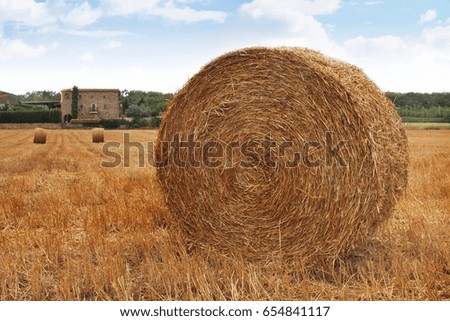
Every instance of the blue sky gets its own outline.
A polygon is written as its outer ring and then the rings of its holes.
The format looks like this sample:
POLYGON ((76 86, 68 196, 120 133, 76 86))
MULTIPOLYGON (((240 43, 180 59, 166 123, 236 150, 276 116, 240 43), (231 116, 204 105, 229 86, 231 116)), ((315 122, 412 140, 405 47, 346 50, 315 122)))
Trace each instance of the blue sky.
POLYGON ((168 92, 176 91, 205 64, 215 57, 228 51, 249 46, 295 46, 316 49, 330 56, 345 60, 360 67, 385 91, 412 91, 425 92, 450 91, 450 0, 247 0, 92 0, 88 1, 50 0, 0 0, 0 89, 17 94, 35 90, 59 90, 71 86, 150 90, 168 92))

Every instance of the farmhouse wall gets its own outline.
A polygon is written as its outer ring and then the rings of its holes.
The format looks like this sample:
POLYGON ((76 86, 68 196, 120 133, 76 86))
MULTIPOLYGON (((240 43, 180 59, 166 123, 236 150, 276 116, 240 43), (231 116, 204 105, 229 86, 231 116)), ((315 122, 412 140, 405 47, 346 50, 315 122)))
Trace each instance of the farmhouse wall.
MULTIPOLYGON (((119 118, 121 115, 120 100, 119 102, 120 94, 120 90, 116 89, 78 89, 78 108, 77 112, 78 114, 77 119, 94 119, 115 118, 119 118)), ((63 120, 66 115, 72 115, 72 99, 73 89, 65 89, 61 91, 61 108, 63 120)))

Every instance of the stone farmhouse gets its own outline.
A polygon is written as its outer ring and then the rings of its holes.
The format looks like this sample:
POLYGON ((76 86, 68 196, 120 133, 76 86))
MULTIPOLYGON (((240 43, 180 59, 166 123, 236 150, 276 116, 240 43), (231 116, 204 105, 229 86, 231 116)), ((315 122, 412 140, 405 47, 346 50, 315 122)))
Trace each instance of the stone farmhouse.
MULTIPOLYGON (((118 118, 122 116, 120 101, 120 89, 86 89, 78 88, 78 100, 77 119, 91 119, 118 118)), ((72 111, 73 88, 68 89, 63 89, 61 92, 61 102, 62 122, 68 122, 73 118, 72 111)))

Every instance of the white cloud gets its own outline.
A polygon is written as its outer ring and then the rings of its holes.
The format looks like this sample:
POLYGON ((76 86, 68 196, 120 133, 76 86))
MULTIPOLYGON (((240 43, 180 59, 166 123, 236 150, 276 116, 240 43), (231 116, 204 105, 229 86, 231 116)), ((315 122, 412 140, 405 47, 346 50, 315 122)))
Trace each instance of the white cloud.
MULTIPOLYGON (((339 3, 314 2, 310 1, 281 2, 266 0, 255 0, 240 7, 241 13, 251 16, 255 20, 266 20, 280 21, 286 24, 287 30, 280 29, 279 36, 271 39, 263 36, 253 42, 247 38, 246 44, 255 45, 278 46, 294 46, 307 47, 321 51, 326 54, 347 61, 360 67, 379 85, 382 90, 427 92, 434 91, 449 91, 450 73, 448 66, 450 66, 450 20, 431 28, 424 29, 421 35, 416 37, 408 36, 396 36, 388 34, 376 37, 359 36, 342 42, 337 42, 333 40, 328 30, 315 19, 315 15, 328 13, 338 9, 339 3)), ((360 4, 375 5, 366 1, 360 4)))
POLYGON ((171 0, 167 0, 163 1, 159 0, 136 0, 132 1, 114 0, 101 0, 101 4, 102 6, 108 14, 124 16, 136 14, 146 16, 155 16, 175 21, 185 22, 189 23, 205 21, 212 21, 222 23, 227 19, 227 12, 220 11, 202 10, 197 10, 185 5, 181 6, 177 3, 171 0))
POLYGON ((42 55, 50 50, 56 49, 59 45, 55 42, 53 42, 48 45, 44 46, 44 45, 33 46, 20 39, 13 39, 5 38, 2 28, 0 24, 0 61, 4 61, 13 58, 32 58, 37 57, 42 55))
MULTIPOLYGON (((0 60, 6 60, 12 58, 12 57, 17 58, 31 58, 40 56, 48 51, 45 46, 41 45, 34 47, 28 44, 21 40, 13 39, 8 39, 2 38, 2 35, 0 33, 0 60)), ((50 47, 55 48, 55 44, 50 47)))
MULTIPOLYGON (((251 16, 254 19, 267 19, 280 21, 288 25, 290 32, 294 35, 298 42, 305 46, 314 46, 319 49, 329 46, 333 46, 326 30, 321 23, 314 18, 315 15, 322 15, 334 13, 341 5, 341 0, 318 0, 314 1, 306 0, 290 0, 282 1, 272 0, 253 0, 252 2, 244 4, 239 9, 241 13, 251 16)), ((271 40, 272 44, 278 41, 271 40)), ((290 39, 295 38, 290 35, 290 39)))
POLYGON ((39 26, 49 24, 55 22, 56 18, 50 14, 49 4, 46 2, 38 3, 33 0, 23 0, 19 1, 15 0, 0 0, 0 23, 7 22, 14 22, 30 26, 39 26))
POLYGON ((86 52, 80 56, 80 59, 83 61, 89 62, 94 60, 95 58, 93 53, 89 51, 87 52, 86 52))
POLYGON ((169 1, 164 5, 154 8, 153 12, 157 15, 170 20, 177 21, 181 21, 189 23, 204 21, 208 21, 208 20, 221 23, 225 21, 227 17, 227 13, 219 11, 197 10, 193 9, 189 7, 180 7, 176 6, 173 2, 169 1))
POLYGON ((84 2, 77 7, 73 8, 68 14, 61 17, 60 20, 65 23, 71 24, 75 26, 83 27, 95 23, 102 15, 102 10, 92 8, 88 2, 84 2))
POLYGON ((379 0, 376 0, 372 1, 365 1, 364 4, 367 5, 371 6, 373 5, 377 5, 383 3, 383 1, 379 0))
POLYGON ((448 20, 445 25, 437 26, 433 28, 428 28, 424 29, 422 33, 422 37, 424 41, 427 45, 437 48, 447 49, 447 53, 450 57, 450 20, 448 20))
POLYGON ((58 22, 64 24, 70 24, 79 27, 85 26, 93 23, 102 16, 102 11, 97 8, 92 8, 87 0, 79 5, 74 4, 67 0, 54 0, 42 2, 37 2, 34 0, 0 0, 0 23, 5 22, 17 23, 23 26, 35 27, 36 26, 51 26, 58 25, 58 22))
POLYGON ((449 91, 450 75, 450 33, 450 24, 424 29, 421 36, 416 38, 411 38, 387 35, 373 38, 359 37, 347 40, 343 45, 343 59, 362 67, 366 72, 383 90, 428 92, 437 91, 449 91))
POLYGON ((155 16, 174 21, 179 21, 189 23, 208 21, 223 23, 227 17, 227 13, 222 11, 206 10, 198 10, 188 6, 193 2, 198 1, 162 0, 132 0, 128 1, 118 0, 101 0, 97 7, 92 6, 89 1, 79 2, 74 3, 68 0, 50 0, 43 2, 36 2, 36 0, 0 0, 0 24, 7 22, 19 24, 22 26, 34 27, 38 26, 43 28, 50 27, 49 30, 55 30, 64 28, 64 25, 71 25, 78 29, 93 24, 103 17, 110 15, 116 15, 125 16, 130 15, 155 16))
POLYGON ((113 15, 124 16, 135 14, 143 13, 152 9, 158 4, 159 0, 135 0, 131 1, 115 0, 100 0, 101 6, 107 14, 113 15))
POLYGON ((185 4, 188 3, 209 3, 213 0, 171 0, 177 3, 185 4))
POLYGON ((70 35, 83 37, 100 38, 113 37, 130 35, 130 32, 126 31, 118 30, 82 30, 66 29, 62 29, 57 31, 60 32, 60 33, 70 35))
POLYGON ((371 52, 384 53, 384 54, 389 53, 397 54, 402 52, 407 47, 404 40, 400 37, 389 35, 371 38, 366 38, 361 36, 348 40, 344 42, 344 47, 355 54, 367 54, 371 52))
POLYGON ((422 23, 430 22, 436 19, 437 15, 437 11, 435 10, 429 9, 431 10, 428 10, 423 14, 420 16, 419 22, 422 23))
POLYGON ((310 16, 328 14, 335 12, 340 6, 341 0, 287 0, 283 1, 271 0, 254 0, 249 3, 243 4, 240 8, 241 11, 249 14, 254 18, 267 18, 287 20, 292 23, 296 17, 310 16))
POLYGON ((122 46, 122 43, 120 41, 114 40, 110 40, 102 45, 103 48, 108 49, 114 49, 118 48, 122 46))
POLYGON ((127 78, 131 79, 138 78, 136 79, 141 79, 145 78, 146 73, 142 67, 133 66, 133 67, 126 68, 124 69, 124 73, 127 74, 128 77, 127 78))

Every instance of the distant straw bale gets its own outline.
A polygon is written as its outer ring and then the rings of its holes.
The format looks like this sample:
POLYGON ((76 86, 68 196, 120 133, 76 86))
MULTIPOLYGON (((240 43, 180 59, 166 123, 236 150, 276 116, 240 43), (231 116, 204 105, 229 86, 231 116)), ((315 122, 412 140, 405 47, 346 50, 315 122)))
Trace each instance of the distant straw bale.
POLYGON ((34 144, 46 144, 47 133, 45 129, 41 128, 36 128, 34 132, 34 144))
POLYGON ((100 143, 104 142, 104 129, 102 128, 93 128, 92 131, 93 143, 100 143))
POLYGON ((162 186, 168 207, 189 240, 200 247, 210 245, 229 253, 242 255, 249 259, 270 259, 274 256, 295 257, 306 261, 332 259, 351 250, 359 242, 368 238, 382 221, 389 217, 406 184, 408 158, 406 137, 402 123, 393 105, 378 88, 360 69, 344 62, 329 58, 315 51, 297 48, 249 48, 228 53, 215 59, 205 66, 173 97, 160 128, 156 149, 158 165, 157 174, 162 186), (183 141, 181 145, 168 142, 183 141))

